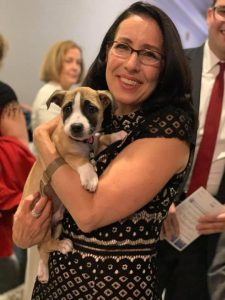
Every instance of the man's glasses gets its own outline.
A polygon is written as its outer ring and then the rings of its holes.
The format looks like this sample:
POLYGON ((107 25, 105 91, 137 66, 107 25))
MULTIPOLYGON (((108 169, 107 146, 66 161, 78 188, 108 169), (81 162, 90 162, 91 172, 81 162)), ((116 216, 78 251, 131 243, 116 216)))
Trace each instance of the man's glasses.
POLYGON ((163 55, 155 50, 145 49, 136 50, 134 49, 130 46, 128 44, 116 41, 113 41, 108 43, 111 48, 112 53, 116 56, 126 59, 130 57, 130 56, 133 52, 137 53, 138 58, 141 63, 148 66, 153 65, 159 64, 163 58, 163 55))
POLYGON ((213 10, 215 19, 219 21, 225 21, 225 6, 215 6, 211 9, 213 10))

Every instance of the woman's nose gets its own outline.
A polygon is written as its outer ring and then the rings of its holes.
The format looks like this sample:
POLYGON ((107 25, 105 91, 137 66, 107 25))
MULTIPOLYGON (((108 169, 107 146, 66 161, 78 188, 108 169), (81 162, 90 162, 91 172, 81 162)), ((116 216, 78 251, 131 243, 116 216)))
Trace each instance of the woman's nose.
POLYGON ((125 66, 128 70, 133 70, 138 71, 140 68, 140 63, 139 58, 137 53, 133 52, 134 53, 131 53, 129 57, 126 59, 125 66))
POLYGON ((79 68, 79 64, 76 62, 75 61, 72 65, 72 66, 74 69, 78 69, 79 68))

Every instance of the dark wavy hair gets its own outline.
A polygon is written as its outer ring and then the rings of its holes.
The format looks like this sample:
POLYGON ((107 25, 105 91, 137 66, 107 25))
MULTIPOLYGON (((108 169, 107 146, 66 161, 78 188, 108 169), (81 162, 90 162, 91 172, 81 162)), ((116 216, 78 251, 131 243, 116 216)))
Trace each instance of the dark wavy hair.
POLYGON ((191 99, 191 76, 185 55, 182 46, 181 39, 175 26, 171 19, 162 10, 155 6, 144 2, 140 1, 134 3, 121 14, 117 18, 107 32, 104 38, 97 56, 90 68, 83 83, 84 86, 89 86, 95 89, 108 89, 105 73, 106 73, 106 64, 107 46, 110 41, 113 41, 119 26, 122 21, 133 15, 143 15, 155 20, 161 30, 163 37, 163 51, 165 55, 164 64, 159 79, 158 84, 152 94, 143 102, 142 107, 143 111, 146 113, 160 107, 170 104, 175 105, 182 102, 185 104, 190 103, 191 99))

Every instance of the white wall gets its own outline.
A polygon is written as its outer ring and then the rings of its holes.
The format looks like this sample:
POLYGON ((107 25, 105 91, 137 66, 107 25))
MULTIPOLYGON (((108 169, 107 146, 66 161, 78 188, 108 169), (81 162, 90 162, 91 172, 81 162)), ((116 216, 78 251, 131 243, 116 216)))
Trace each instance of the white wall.
MULTIPOLYGON (((31 105, 37 91, 42 84, 39 79, 39 68, 44 55, 49 46, 59 40, 68 39, 73 39, 82 47, 86 70, 95 57, 103 37, 108 28, 119 13, 129 5, 136 1, 130 0, 18 0, 0 0, 0 31, 8 40, 10 48, 0 73, 0 80, 4 81, 11 85, 15 90, 21 103, 27 103, 31 105)), ((200 11, 199 3, 203 3, 201 10, 206 7, 211 0, 150 0, 148 1, 160 6, 169 14, 180 28, 182 39, 189 46, 195 46, 201 43, 207 34, 206 25, 200 11), (194 13, 186 13, 191 9, 194 13), (188 8, 184 10, 185 2, 188 8)))
POLYGON ((211 4, 213 0, 153 0, 148 2, 154 2, 158 6, 164 10, 171 18, 174 22, 178 29, 184 46, 186 48, 194 47, 202 44, 205 39, 207 35, 206 15, 207 9, 211 4))

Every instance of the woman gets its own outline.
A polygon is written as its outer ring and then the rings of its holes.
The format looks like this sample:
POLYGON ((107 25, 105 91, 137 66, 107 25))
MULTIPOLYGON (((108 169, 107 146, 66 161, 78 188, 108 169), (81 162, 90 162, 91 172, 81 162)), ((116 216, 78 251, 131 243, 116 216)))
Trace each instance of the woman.
POLYGON ((70 40, 64 40, 56 43, 49 49, 43 62, 41 70, 40 79, 46 83, 39 91, 34 101, 32 109, 32 129, 36 128, 40 124, 49 120, 56 116, 60 111, 59 107, 53 103, 47 111, 46 101, 54 91, 59 90, 66 90, 70 89, 73 84, 79 83, 82 77, 83 73, 83 67, 82 52, 80 47, 74 42, 70 40))
MULTIPOLYGON (((138 2, 133 4, 118 17, 106 34, 97 57, 87 75, 84 84, 96 89, 109 89, 114 97, 116 104, 115 111, 105 118, 104 127, 106 134, 124 129, 128 136, 121 142, 116 142, 103 151, 95 158, 99 179, 98 187, 96 193, 89 193, 81 187, 78 175, 67 165, 60 166, 51 177, 51 184, 67 209, 63 221, 63 232, 60 238, 68 238, 73 241, 74 251, 66 255, 56 252, 52 253, 50 259, 50 279, 47 285, 36 282, 32 299, 67 299, 162 299, 158 292, 158 283, 156 265, 156 244, 159 239, 161 225, 173 200, 184 179, 189 161, 191 141, 195 125, 195 120, 190 100, 190 79, 179 36, 171 20, 159 8, 143 2, 138 2)), ((31 214, 31 205, 35 198, 33 194, 21 206, 15 216, 14 239, 20 246, 28 247, 38 242, 45 234, 52 204, 47 198, 41 198, 34 208, 35 213, 40 213, 40 217, 35 219, 31 214)), ((58 122, 57 118, 35 130, 35 143, 46 167, 59 157, 49 137, 58 122)))

